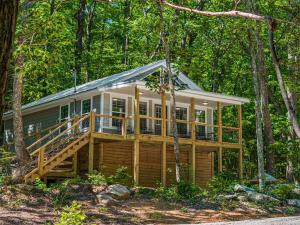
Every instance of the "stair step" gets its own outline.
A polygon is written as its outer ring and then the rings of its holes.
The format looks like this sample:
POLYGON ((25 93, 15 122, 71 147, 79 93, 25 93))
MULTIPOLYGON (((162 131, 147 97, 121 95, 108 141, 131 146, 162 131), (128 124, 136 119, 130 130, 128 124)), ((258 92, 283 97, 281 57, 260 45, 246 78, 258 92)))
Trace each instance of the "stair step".
POLYGON ((54 169, 49 171, 50 173, 54 173, 69 172, 73 172, 73 169, 66 168, 66 169, 61 168, 59 169, 54 169))

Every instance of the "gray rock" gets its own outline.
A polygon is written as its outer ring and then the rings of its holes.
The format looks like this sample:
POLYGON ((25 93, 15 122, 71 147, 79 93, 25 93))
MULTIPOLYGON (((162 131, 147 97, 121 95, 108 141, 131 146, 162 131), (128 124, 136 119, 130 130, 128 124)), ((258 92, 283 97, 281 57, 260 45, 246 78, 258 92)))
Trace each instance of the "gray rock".
POLYGON ((220 200, 232 200, 237 199, 237 195, 219 195, 218 198, 220 200))
POLYGON ((248 201, 248 200, 247 196, 241 195, 237 197, 238 200, 242 202, 244 202, 248 201))
POLYGON ((295 194, 300 196, 300 188, 297 187, 293 189, 292 192, 295 194))
POLYGON ((105 206, 112 206, 117 204, 117 201, 111 197, 111 196, 104 192, 103 192, 101 193, 100 193, 96 195, 97 199, 97 203, 102 205, 105 206))
POLYGON ((120 200, 125 200, 129 199, 131 193, 129 189, 125 186, 118 184, 113 184, 115 185, 111 185, 106 189, 106 193, 115 199, 120 200))
POLYGON ((234 187, 234 191, 237 192, 255 192, 255 190, 246 186, 238 184, 237 183, 234 187))
POLYGON ((261 203, 265 202, 266 201, 279 202, 277 203, 281 202, 277 199, 265 194, 254 192, 247 192, 247 195, 250 200, 255 201, 261 203))
POLYGON ((94 194, 98 195, 97 194, 102 192, 105 191, 105 190, 107 186, 105 185, 93 185, 91 186, 91 190, 94 194))
POLYGON ((288 205, 290 206, 294 206, 300 208, 300 200, 298 199, 288 199, 286 200, 288 205))

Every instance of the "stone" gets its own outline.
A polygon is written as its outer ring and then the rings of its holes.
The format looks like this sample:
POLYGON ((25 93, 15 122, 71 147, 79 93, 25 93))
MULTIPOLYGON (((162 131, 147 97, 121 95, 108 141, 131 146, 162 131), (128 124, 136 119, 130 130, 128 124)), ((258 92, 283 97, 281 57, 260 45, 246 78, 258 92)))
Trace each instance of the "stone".
POLYGON ((247 192, 247 195, 250 200, 258 202, 258 203, 262 203, 266 201, 279 202, 277 203, 281 202, 279 200, 268 195, 256 192, 247 192))
POLYGON ((94 194, 98 195, 97 194, 102 192, 106 190, 105 189, 108 187, 105 185, 93 185, 91 186, 91 190, 94 194))
POLYGON ((248 201, 248 200, 247 196, 241 195, 237 197, 238 200, 242 202, 244 202, 248 201))
POLYGON ((129 199, 131 193, 129 189, 125 186, 118 184, 113 184, 115 185, 111 185, 106 189, 106 193, 115 199, 120 200, 125 200, 129 199))
POLYGON ((255 192, 255 190, 246 186, 238 184, 237 183, 234 187, 234 191, 237 192, 255 192))
POLYGON ((293 193, 300 196, 300 188, 299 187, 295 187, 292 191, 293 193))
POLYGON ((100 204, 104 206, 113 206, 117 204, 117 201, 114 199, 109 195, 106 192, 102 192, 96 195, 98 204, 100 204))
POLYGON ((300 200, 298 199, 288 199, 286 200, 288 205, 291 206, 297 207, 300 208, 300 200))
POLYGON ((220 200, 232 200, 237 199, 237 195, 219 195, 218 198, 220 200))

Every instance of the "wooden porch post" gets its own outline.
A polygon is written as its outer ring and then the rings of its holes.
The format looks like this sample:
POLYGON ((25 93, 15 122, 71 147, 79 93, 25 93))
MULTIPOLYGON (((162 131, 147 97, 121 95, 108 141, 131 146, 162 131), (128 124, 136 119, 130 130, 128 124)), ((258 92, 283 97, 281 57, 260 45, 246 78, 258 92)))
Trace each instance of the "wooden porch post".
POLYGON ((222 105, 219 101, 217 104, 218 118, 218 141, 219 145, 218 156, 218 171, 220 174, 223 170, 223 155, 222 138, 222 105))
POLYGON ((195 160, 196 154, 196 147, 195 143, 196 139, 196 133, 195 116, 195 99, 193 98, 191 98, 190 103, 190 116, 191 136, 192 142, 190 158, 191 167, 190 172, 190 176, 192 183, 196 184, 195 183, 195 174, 196 158, 195 160))
POLYGON ((135 139, 134 142, 134 159, 133 161, 134 165, 134 169, 133 173, 134 177, 134 181, 135 185, 138 185, 139 183, 139 162, 140 146, 139 142, 140 128, 140 116, 139 112, 140 106, 139 108, 140 102, 140 91, 138 87, 136 85, 135 90, 135 107, 134 126, 135 139))
POLYGON ((161 134, 163 139, 162 144, 162 148, 161 165, 161 181, 163 186, 166 186, 166 146, 167 148, 166 137, 167 131, 166 126, 167 128, 166 119, 166 98, 165 91, 162 91, 161 94, 162 115, 161 128, 162 126, 161 134))
POLYGON ((238 110, 239 126, 239 143, 240 147, 239 152, 239 175, 240 179, 243 179, 243 157, 242 140, 242 105, 238 105, 238 110))
POLYGON ((90 113, 90 129, 91 135, 90 133, 89 150, 89 155, 88 172, 91 173, 93 171, 94 167, 94 138, 92 136, 92 132, 94 132, 95 128, 95 113, 96 112, 92 111, 90 113))

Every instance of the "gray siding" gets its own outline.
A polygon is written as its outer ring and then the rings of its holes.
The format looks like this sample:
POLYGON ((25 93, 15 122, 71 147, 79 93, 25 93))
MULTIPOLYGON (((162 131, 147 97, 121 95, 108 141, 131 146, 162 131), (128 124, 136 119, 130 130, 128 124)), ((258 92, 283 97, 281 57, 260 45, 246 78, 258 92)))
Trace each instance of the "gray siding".
POLYGON ((93 96, 93 104, 92 109, 96 109, 96 113, 99 114, 101 113, 101 95, 96 95, 98 96, 93 96))

